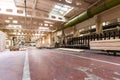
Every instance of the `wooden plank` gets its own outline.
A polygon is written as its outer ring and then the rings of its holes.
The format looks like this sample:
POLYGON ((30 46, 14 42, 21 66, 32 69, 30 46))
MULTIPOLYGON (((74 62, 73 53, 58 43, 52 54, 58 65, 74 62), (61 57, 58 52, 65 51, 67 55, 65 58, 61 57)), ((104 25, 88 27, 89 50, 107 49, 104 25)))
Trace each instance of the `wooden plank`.
POLYGON ((114 42, 112 43, 93 43, 92 42, 91 47, 103 47, 101 46, 107 47, 111 46, 116 47, 120 47, 120 42, 114 42))
POLYGON ((120 39, 114 39, 110 40, 106 40, 92 41, 90 43, 90 49, 104 50, 120 50, 120 39))
POLYGON ((118 50, 119 52, 120 48, 120 47, 91 47, 90 49, 103 50, 118 50))

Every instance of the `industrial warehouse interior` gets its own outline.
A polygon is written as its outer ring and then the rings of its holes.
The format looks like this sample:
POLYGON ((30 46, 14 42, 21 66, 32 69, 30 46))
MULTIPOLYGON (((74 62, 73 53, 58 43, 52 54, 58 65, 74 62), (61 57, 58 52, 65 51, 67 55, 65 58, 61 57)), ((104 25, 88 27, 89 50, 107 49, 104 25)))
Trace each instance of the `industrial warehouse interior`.
POLYGON ((0 0, 0 80, 120 80, 120 0, 0 0))

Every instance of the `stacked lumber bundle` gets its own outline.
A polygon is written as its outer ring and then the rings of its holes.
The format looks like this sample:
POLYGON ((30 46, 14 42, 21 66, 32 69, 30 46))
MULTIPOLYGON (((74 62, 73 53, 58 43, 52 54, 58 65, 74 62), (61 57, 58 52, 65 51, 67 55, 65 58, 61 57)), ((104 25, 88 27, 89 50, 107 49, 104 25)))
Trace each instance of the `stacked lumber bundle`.
POLYGON ((10 51, 19 51, 19 47, 15 46, 11 46, 9 47, 10 51))
POLYGON ((90 49, 103 50, 115 50, 120 51, 120 39, 113 39, 111 40, 104 40, 94 41, 90 41, 90 49))
POLYGON ((5 44, 6 34, 4 32, 0 31, 0 52, 4 51, 5 49, 5 44))

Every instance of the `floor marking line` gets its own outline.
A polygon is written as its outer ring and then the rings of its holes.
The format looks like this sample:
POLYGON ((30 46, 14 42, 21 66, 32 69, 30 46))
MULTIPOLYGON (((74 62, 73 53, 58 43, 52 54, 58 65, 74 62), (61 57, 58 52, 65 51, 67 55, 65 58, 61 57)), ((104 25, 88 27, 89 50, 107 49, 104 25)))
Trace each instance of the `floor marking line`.
POLYGON ((57 48, 61 50, 73 51, 82 52, 80 51, 84 51, 86 50, 80 49, 71 49, 65 48, 67 49, 61 48, 57 48))
MULTIPOLYGON (((106 63, 118 66, 120 66, 120 64, 118 63, 111 62, 102 60, 91 58, 85 57, 78 55, 72 54, 60 53, 58 54, 63 54, 70 55, 75 57, 84 58, 82 59, 87 59, 100 62, 106 63)), ((66 51, 65 50, 65 52, 66 52, 66 51)))
POLYGON ((29 67, 29 63, 28 52, 26 50, 25 56, 25 60, 24 64, 23 75, 22 80, 31 80, 29 67))

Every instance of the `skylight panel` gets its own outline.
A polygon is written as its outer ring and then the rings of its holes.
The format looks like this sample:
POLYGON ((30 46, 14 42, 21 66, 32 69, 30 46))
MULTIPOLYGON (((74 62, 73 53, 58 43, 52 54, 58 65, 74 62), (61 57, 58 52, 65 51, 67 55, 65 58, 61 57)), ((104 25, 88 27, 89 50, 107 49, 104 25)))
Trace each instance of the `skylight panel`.
POLYGON ((68 3, 72 3, 72 0, 64 0, 68 3))
POLYGON ((59 5, 55 5, 55 7, 53 8, 57 9, 61 9, 63 7, 59 5))
POLYGON ((62 14, 66 13, 64 12, 66 11, 61 11, 60 9, 59 13, 62 14))
POLYGON ((57 3, 52 10, 51 13, 55 13, 60 15, 64 15, 63 16, 67 13, 73 9, 73 7, 66 5, 58 3, 57 3))
POLYGON ((62 7, 61 10, 63 11, 67 11, 69 9, 66 7, 62 7))

